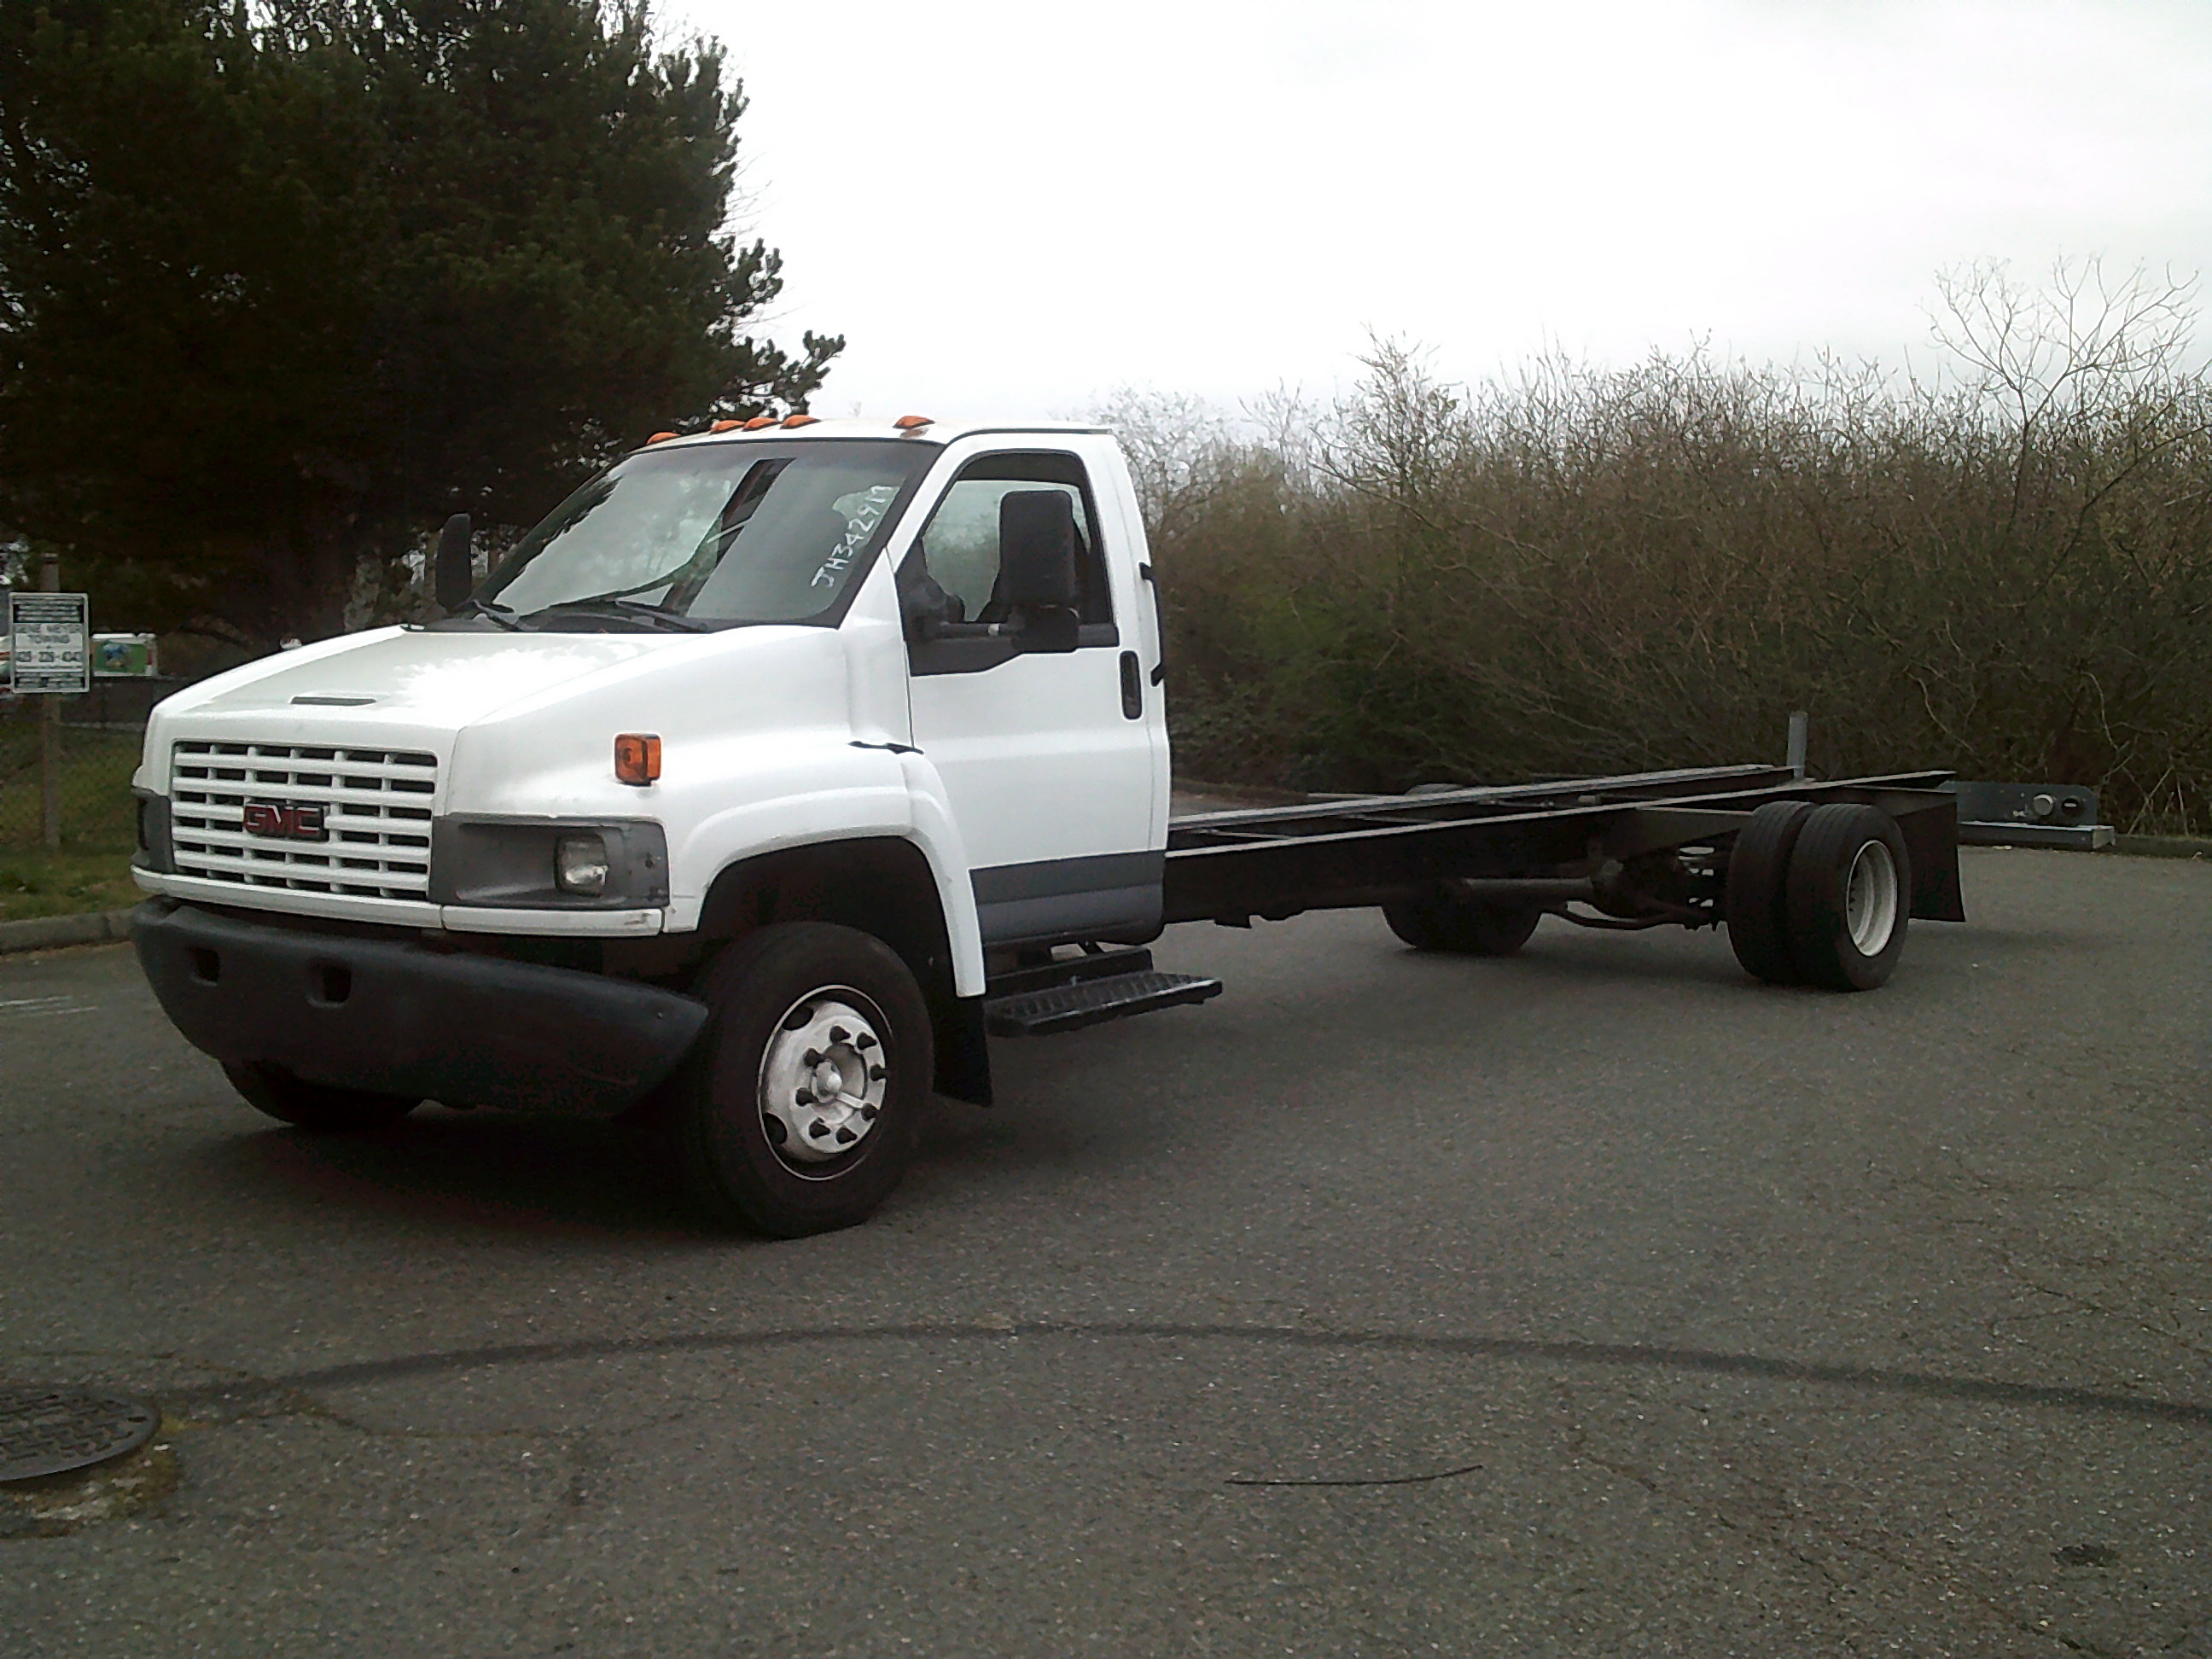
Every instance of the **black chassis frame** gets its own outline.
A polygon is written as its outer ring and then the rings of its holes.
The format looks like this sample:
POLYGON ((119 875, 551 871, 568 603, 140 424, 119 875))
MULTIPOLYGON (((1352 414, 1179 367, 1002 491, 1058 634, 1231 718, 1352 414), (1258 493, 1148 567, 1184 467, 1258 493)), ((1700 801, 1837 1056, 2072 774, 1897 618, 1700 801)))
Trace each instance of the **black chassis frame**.
MULTIPOLYGON (((1569 901, 1562 884, 1595 878, 1609 863, 1687 847, 1727 848, 1752 812, 1769 800, 1852 801, 1878 806, 1897 820, 1910 854, 1912 917, 1963 922, 1955 796, 1942 787, 1952 774, 1928 772, 1830 781, 1808 781, 1786 767, 1744 765, 1383 796, 1361 796, 1186 817, 1170 823, 1164 879, 1164 920, 1249 926, 1252 919, 1280 920, 1308 909, 1366 908, 1419 896, 1453 879, 1483 882, 1486 896, 1509 899, 1522 881, 1528 901, 1555 910, 1569 901)), ((1707 906, 1692 915, 1657 917, 1695 927, 1720 918, 1707 906)))

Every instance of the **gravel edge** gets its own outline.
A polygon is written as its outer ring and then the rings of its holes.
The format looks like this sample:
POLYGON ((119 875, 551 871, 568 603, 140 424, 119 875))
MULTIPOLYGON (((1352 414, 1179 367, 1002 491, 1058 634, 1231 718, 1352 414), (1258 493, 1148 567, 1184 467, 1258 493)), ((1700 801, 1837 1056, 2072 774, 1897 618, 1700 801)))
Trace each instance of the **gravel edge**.
POLYGON ((2112 850, 2122 855, 2184 859, 2198 859, 2212 857, 2212 840, 2197 838, 2124 835, 2117 836, 2112 850))

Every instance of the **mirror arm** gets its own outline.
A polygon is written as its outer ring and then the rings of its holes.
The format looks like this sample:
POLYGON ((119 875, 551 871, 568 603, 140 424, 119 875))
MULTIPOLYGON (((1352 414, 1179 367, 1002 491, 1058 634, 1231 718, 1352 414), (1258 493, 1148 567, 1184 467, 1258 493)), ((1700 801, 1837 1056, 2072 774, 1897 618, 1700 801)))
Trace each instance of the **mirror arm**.
POLYGON ((467 513, 452 514, 441 530, 429 574, 431 594, 439 611, 449 615, 465 601, 475 586, 473 553, 472 520, 467 513))

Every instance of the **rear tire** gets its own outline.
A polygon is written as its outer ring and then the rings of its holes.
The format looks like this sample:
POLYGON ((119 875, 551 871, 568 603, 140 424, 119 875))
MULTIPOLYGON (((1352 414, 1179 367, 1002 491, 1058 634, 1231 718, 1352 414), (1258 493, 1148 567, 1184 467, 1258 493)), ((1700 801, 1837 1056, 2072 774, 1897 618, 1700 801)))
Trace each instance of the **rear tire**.
POLYGON ((863 1222, 893 1191, 913 1159, 934 1072, 933 1030, 921 991, 903 961, 881 941, 855 928, 805 921, 763 927, 725 949, 706 972, 702 993, 713 1011, 707 1033, 681 1084, 675 1119, 684 1181, 696 1206, 715 1223, 777 1237, 799 1237, 863 1222))
POLYGON ((1383 906, 1383 916, 1394 934, 1417 951, 1459 955, 1499 957, 1515 955, 1534 933, 1543 912, 1534 908, 1459 899, 1441 892, 1431 896, 1383 906))
POLYGON ((1729 942, 1742 968, 1755 977, 1773 985, 1802 983, 1802 976, 1790 953, 1785 888, 1792 854, 1814 807, 1802 801, 1773 801, 1757 808, 1739 834, 1729 857, 1723 906, 1729 942))
POLYGON ((278 1068, 258 1062, 223 1064, 224 1073, 235 1089, 253 1107, 269 1115, 304 1130, 319 1133, 356 1133, 394 1124, 421 1103, 417 1098, 319 1085, 301 1080, 278 1068))
POLYGON ((1895 820, 1875 806, 1835 802, 1817 807, 1808 816, 1790 860, 1785 889, 1791 958, 1809 983, 1841 992, 1875 989, 1888 981, 1903 949, 1909 916, 1911 884, 1908 850, 1895 820))

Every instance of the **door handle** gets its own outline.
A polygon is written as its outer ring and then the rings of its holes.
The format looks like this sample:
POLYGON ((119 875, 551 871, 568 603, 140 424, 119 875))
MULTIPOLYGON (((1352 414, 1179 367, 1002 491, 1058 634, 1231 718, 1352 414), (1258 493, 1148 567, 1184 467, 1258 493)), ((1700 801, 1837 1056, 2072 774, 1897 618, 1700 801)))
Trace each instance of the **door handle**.
POLYGON ((1141 669, 1137 654, 1134 651, 1123 651, 1119 660, 1121 708, 1125 717, 1133 720, 1140 719, 1144 712, 1141 669))

